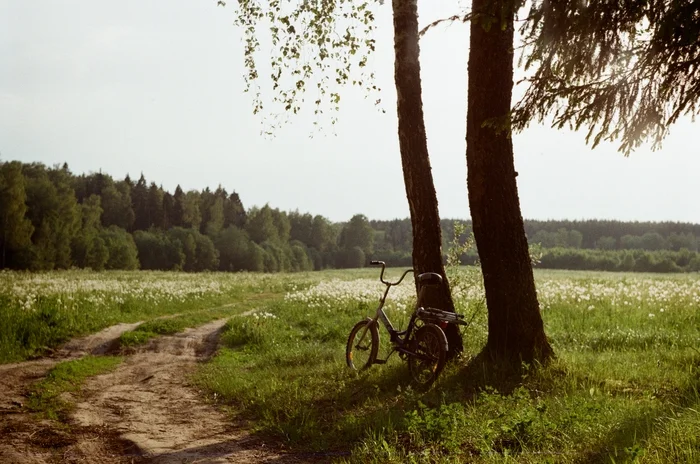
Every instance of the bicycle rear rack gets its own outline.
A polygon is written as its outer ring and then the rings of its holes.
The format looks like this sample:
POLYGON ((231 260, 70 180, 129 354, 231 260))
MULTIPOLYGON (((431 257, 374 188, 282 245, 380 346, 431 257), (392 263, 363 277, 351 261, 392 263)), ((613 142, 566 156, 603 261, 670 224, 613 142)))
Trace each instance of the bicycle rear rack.
POLYGON ((434 323, 443 322, 464 325, 468 325, 464 320, 464 315, 435 308, 426 308, 420 307, 417 311, 418 318, 426 322, 434 323))

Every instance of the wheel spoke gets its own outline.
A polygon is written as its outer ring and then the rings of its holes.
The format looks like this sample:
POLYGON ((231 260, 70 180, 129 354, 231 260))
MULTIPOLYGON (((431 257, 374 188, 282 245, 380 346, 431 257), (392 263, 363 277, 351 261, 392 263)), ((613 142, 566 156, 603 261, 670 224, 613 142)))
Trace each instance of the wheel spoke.
POLYGON ((379 342, 377 330, 368 319, 357 323, 353 328, 350 333, 346 347, 346 361, 348 366, 356 370, 366 369, 372 365, 377 355, 379 342))
POLYGON ((437 326, 430 325, 426 325, 417 330, 413 342, 413 350, 415 355, 409 357, 409 368, 414 379, 419 384, 426 387, 433 383, 439 374, 445 361, 446 355, 445 347, 440 338, 445 336, 437 326))

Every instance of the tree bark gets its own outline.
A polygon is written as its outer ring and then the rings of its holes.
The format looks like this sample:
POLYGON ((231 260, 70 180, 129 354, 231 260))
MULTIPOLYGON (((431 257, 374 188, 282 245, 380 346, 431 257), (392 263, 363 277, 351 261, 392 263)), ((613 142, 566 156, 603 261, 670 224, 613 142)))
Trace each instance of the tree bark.
MULTIPOLYGON (((429 288, 424 294, 422 304, 454 312, 454 307, 442 257, 440 224, 437 199, 432 176, 428 152, 422 102, 422 93, 420 72, 417 0, 393 0, 395 43, 395 83, 397 91, 398 129, 400 149, 406 192, 409 205, 413 236, 413 264, 416 276, 424 272, 435 272, 442 275, 444 284, 438 287, 429 288)), ((448 356, 452 357, 463 350, 462 342, 458 327, 450 324, 446 331, 449 348, 448 356)))
POLYGON ((514 362, 545 361, 554 354, 545 334, 537 297, 517 189, 512 142, 508 123, 513 85, 513 29, 514 11, 513 2, 508 0, 473 0, 468 70, 467 159, 469 201, 475 238, 483 273, 488 311, 488 338, 484 353, 494 360, 514 362))

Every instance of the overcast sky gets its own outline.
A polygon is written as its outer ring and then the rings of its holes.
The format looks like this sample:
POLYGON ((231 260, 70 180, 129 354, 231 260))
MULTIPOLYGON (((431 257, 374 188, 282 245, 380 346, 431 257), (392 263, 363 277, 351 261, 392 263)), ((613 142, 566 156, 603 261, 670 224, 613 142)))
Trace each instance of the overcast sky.
MULTIPOLYGON (((358 212, 376 220, 408 216, 397 138, 390 1, 377 16, 379 47, 372 63, 383 92, 386 114, 380 112, 358 92, 345 92, 335 136, 318 134, 309 139, 311 114, 298 115, 272 139, 260 137, 261 120, 252 114, 250 95, 244 93, 242 44, 230 8, 217 8, 213 0, 92 1, 76 0, 0 0, 0 159, 53 164, 67 162, 74 174, 101 170, 117 178, 141 175, 172 192, 178 183, 186 190, 221 186, 239 193, 246 207, 266 204, 286 210, 298 209, 342 222, 358 212)), ((535 219, 594 219, 700 221, 700 149, 696 125, 686 118, 673 127, 661 151, 640 148, 627 159, 610 144, 591 150, 581 134, 534 125, 513 137, 523 217, 535 219)), ((466 187, 465 133, 468 26, 456 25, 431 31, 421 42, 425 113, 432 166, 442 218, 467 218, 469 214, 466 187)), ((456 0, 421 1, 421 24, 460 11, 456 0)))

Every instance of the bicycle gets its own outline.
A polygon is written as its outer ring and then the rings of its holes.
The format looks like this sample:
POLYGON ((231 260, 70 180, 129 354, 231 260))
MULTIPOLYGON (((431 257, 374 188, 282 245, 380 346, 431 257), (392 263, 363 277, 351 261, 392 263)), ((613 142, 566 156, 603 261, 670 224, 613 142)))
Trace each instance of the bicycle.
POLYGON ((395 329, 383 309, 386 299, 391 288, 401 283, 407 274, 414 272, 413 268, 406 270, 397 282, 389 282, 383 279, 386 265, 383 261, 372 261, 370 265, 382 265, 380 280, 386 287, 376 310, 375 317, 362 320, 355 324, 349 335, 346 347, 346 361, 348 366, 356 370, 365 370, 375 364, 385 364, 393 353, 397 352, 402 360, 407 360, 409 371, 414 381, 421 387, 428 387, 436 380, 445 365, 448 348, 448 342, 443 330, 449 324, 468 325, 463 320, 463 315, 434 308, 421 308, 420 303, 423 290, 429 286, 442 284, 442 275, 431 272, 423 273, 418 276, 419 290, 417 304, 405 330, 401 331, 395 329), (378 326, 380 320, 390 336, 391 350, 385 359, 378 359, 380 340, 378 326))

